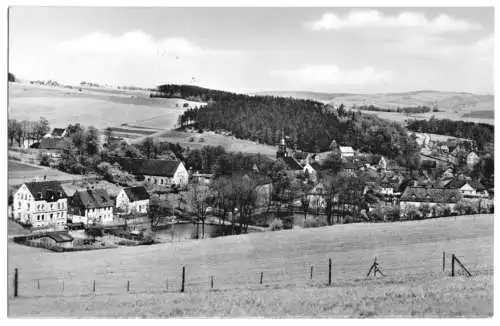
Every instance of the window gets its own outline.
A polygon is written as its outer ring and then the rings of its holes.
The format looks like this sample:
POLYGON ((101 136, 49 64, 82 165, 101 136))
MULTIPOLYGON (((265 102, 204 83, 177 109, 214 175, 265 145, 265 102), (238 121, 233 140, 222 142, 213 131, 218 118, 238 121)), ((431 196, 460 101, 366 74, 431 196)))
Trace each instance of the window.
POLYGON ((27 208, 29 211, 30 207, 30 203, 27 204, 27 208))
POLYGON ((40 205, 37 205, 37 210, 41 209, 40 208, 40 205))
POLYGON ((38 215, 37 218, 38 221, 40 221, 40 215, 38 215))
POLYGON ((50 208, 52 211, 53 207, 53 204, 50 204, 50 208))
POLYGON ((161 179, 161 183, 163 186, 164 181, 165 180, 161 179))
POLYGON ((50 216, 50 220, 53 220, 53 214, 51 212, 50 216))
POLYGON ((60 209, 60 203, 57 204, 58 209, 60 209))

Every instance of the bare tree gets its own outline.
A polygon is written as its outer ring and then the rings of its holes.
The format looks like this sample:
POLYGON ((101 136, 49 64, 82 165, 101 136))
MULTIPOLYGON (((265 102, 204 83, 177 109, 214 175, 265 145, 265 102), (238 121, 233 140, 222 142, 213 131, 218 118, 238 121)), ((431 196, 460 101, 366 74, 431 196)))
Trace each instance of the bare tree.
POLYGON ((210 200, 209 195, 210 193, 208 188, 200 185, 194 185, 192 193, 192 198, 191 202, 193 211, 196 218, 196 238, 199 238, 199 223, 201 220, 202 226, 202 237, 204 237, 205 220, 208 214, 209 200, 210 200))

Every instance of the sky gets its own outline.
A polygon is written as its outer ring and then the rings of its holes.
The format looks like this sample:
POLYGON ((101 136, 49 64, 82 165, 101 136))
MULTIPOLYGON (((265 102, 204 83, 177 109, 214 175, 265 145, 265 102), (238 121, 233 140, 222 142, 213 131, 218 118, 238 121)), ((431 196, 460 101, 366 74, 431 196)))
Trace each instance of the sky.
POLYGON ((11 7, 9 13, 9 70, 19 78, 27 80, 56 80, 69 85, 89 81, 105 84, 151 87, 167 83, 194 84, 200 86, 238 92, 277 91, 298 91, 368 93, 400 92, 418 90, 430 90, 493 93, 494 8, 408 8, 334 8, 167 8, 11 7))

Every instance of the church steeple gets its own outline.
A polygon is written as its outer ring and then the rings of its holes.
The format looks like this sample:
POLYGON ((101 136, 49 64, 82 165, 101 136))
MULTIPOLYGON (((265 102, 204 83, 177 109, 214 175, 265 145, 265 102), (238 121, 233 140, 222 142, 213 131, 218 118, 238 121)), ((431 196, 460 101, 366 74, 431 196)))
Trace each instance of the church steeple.
POLYGON ((283 129, 282 131, 282 137, 278 146, 278 150, 276 156, 277 158, 281 158, 289 156, 288 155, 287 151, 285 137, 283 129))

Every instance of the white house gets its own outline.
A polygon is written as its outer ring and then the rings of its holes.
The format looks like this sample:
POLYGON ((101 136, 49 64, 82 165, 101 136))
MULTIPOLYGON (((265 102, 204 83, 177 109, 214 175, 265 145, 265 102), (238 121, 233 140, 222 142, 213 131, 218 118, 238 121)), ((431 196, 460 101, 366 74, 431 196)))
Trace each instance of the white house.
POLYGON ((43 181, 39 182, 32 182, 23 184, 13 195, 13 218, 24 223, 30 223, 35 227, 49 227, 62 228, 66 225, 68 205, 67 200, 67 195, 62 187, 60 182, 56 181, 43 181))
POLYGON ((482 198, 486 199, 489 198, 489 194, 487 190, 482 185, 478 184, 474 186, 469 182, 465 180, 459 180, 455 179, 450 182, 446 185, 446 188, 453 189, 458 189, 464 198, 482 198))
POLYGON ((120 208, 126 213, 130 214, 133 208, 138 214, 144 214, 148 212, 150 196, 144 187, 141 186, 137 187, 130 187, 121 189, 116 198, 116 208, 120 208))
POLYGON ((339 147, 341 158, 346 158, 353 157, 355 156, 355 152, 353 148, 350 146, 339 146, 339 147))
POLYGON ((152 185, 158 185, 166 187, 176 185, 174 186, 185 187, 188 183, 189 175, 184 165, 181 161, 175 160, 132 159, 127 158, 116 158, 115 161, 126 171, 137 176, 144 177, 145 182, 152 185))
POLYGON ((87 190, 75 192, 69 203, 69 218, 74 223, 82 222, 86 224, 111 224, 113 221, 113 213, 114 203, 109 196, 105 189, 87 189, 87 190))
POLYGON ((455 189, 437 188, 411 187, 407 187, 403 193, 400 200, 400 207, 401 215, 406 216, 410 208, 419 209, 422 205, 427 205, 431 210, 430 214, 439 207, 443 209, 447 209, 451 212, 455 212, 457 204, 459 203, 462 198, 460 191, 455 189))

